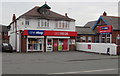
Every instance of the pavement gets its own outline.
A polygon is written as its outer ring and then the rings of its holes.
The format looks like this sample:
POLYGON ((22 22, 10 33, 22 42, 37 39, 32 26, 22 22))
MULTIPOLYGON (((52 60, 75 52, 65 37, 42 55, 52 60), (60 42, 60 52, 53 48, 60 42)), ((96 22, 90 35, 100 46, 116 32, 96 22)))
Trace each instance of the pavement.
POLYGON ((114 56, 106 55, 92 53, 80 52, 74 51, 71 51, 67 52, 50 52, 42 53, 44 52, 34 53, 2 53, 2 73, 5 74, 46 74, 50 75, 61 74, 118 74, 118 56, 114 56))

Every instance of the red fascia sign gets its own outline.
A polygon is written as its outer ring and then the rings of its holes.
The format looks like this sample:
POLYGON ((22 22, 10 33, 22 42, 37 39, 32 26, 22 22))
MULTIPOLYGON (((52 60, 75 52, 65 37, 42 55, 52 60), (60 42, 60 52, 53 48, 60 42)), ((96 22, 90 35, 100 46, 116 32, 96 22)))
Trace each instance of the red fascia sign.
POLYGON ((98 29, 98 33, 112 33, 112 25, 106 25, 102 26, 99 26, 98 29))
POLYGON ((23 35, 33 35, 31 36, 35 35, 36 36, 37 35, 38 36, 42 34, 38 34, 35 32, 43 32, 42 35, 43 36, 77 36, 77 32, 67 31, 55 31, 45 30, 41 31, 37 30, 38 31, 34 30, 24 30, 23 35), (36 34, 33 34, 34 33, 36 34))
POLYGON ((77 32, 65 31, 53 31, 45 30, 44 35, 45 36, 77 36, 77 32))

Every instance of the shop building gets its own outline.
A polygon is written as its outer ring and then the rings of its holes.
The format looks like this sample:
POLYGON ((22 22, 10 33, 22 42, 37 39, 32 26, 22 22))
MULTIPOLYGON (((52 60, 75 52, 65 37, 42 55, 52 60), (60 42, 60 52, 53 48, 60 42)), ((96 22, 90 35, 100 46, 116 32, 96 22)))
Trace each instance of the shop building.
MULTIPOLYGON (((106 45, 109 44, 113 44, 117 45, 117 54, 120 54, 120 24, 119 23, 120 17, 111 16, 107 16, 107 13, 105 12, 104 11, 103 15, 100 16, 98 20, 89 22, 82 28, 86 28, 85 29, 83 34, 86 32, 86 34, 90 35, 95 38, 91 40, 93 41, 91 42, 96 43, 106 43, 106 45), (89 27, 89 29, 89 30, 93 30, 91 31, 95 33, 96 34, 92 34, 86 30, 88 30, 88 28, 85 27, 89 27)), ((87 39, 88 38, 84 38, 85 42, 88 43, 87 39)), ((78 36, 81 37, 82 35, 82 33, 80 35, 78 32, 78 36)), ((79 27, 78 29, 77 27, 77 31, 80 31, 79 27)), ((85 35, 83 35, 85 37, 87 36, 85 35)), ((78 38, 76 39, 81 39, 79 38, 78 38)))
POLYGON ((68 17, 67 13, 64 14, 66 15, 61 15, 55 12, 51 11, 51 7, 49 6, 45 3, 44 5, 40 7, 38 6, 35 7, 17 18, 16 18, 14 13, 13 18, 13 22, 11 22, 9 26, 11 27, 9 32, 10 38, 10 42, 13 47, 13 49, 17 52, 27 52, 38 51, 42 52, 55 51, 67 51, 74 50, 75 48, 75 36, 77 36, 77 32, 75 32, 75 20, 71 18, 68 17))

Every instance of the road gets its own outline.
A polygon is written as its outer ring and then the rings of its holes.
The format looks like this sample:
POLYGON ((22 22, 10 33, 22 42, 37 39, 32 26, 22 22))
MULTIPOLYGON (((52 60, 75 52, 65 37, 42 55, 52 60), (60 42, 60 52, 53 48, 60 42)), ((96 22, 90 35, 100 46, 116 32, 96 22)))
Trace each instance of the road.
POLYGON ((50 75, 59 74, 118 74, 118 56, 113 56, 105 55, 90 53, 81 52, 73 51, 75 52, 71 51, 73 52, 56 52, 38 53, 3 53, 2 56, 2 70, 3 74, 46 74, 50 75))

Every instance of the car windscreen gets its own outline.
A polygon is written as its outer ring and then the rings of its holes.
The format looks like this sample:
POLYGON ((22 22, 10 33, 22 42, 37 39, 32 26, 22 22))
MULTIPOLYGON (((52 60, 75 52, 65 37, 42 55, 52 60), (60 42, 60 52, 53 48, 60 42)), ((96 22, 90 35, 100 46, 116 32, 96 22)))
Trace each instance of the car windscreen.
POLYGON ((7 43, 3 43, 3 46, 9 46, 9 44, 7 43))

